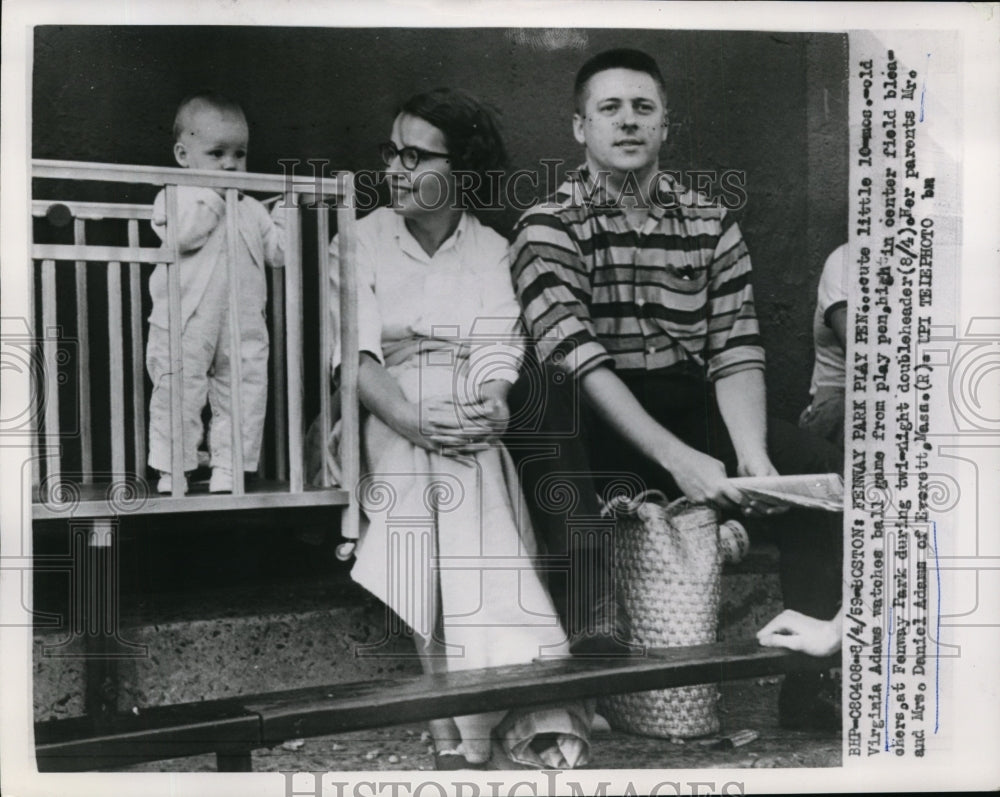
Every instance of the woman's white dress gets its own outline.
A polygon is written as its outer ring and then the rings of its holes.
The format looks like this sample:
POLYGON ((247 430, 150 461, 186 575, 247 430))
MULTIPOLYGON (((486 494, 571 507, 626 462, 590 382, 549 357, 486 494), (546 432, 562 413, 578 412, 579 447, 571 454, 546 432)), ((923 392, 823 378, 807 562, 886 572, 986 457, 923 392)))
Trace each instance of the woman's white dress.
MULTIPOLYGON (((538 657, 568 655, 567 638, 535 565, 536 544, 513 462, 502 444, 471 455, 445 456, 414 445, 368 413, 362 419, 362 477, 359 490, 365 523, 357 548, 352 578, 376 595, 412 628, 422 642, 443 653, 442 669, 459 670, 529 662, 538 657)), ((452 236, 429 257, 392 210, 380 209, 359 221, 356 253, 360 349, 378 358, 413 403, 436 395, 470 401, 481 381, 515 379, 523 349, 515 336, 519 311, 510 280, 506 240, 466 213, 452 236)), ((527 746, 534 732, 566 733, 587 740, 590 714, 581 704, 511 712, 497 728, 514 760, 539 764, 527 746)), ((487 732, 503 715, 455 718, 462 733, 487 732)), ((337 245, 333 244, 333 308, 338 308, 337 245)))

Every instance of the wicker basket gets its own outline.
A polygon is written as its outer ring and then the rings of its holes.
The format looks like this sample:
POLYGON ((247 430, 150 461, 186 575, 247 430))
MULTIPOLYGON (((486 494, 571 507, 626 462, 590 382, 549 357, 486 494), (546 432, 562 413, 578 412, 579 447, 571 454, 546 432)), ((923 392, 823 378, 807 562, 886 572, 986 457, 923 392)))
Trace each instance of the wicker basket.
MULTIPOLYGON (((683 498, 669 505, 660 491, 647 491, 632 501, 620 500, 608 507, 616 517, 616 552, 618 596, 632 619, 634 637, 642 644, 655 647, 688 646, 715 642, 720 598, 721 551, 718 542, 718 520, 714 510, 704 505, 692 505, 683 498)), ((602 712, 613 727, 647 736, 688 738, 716 733, 720 728, 717 713, 718 690, 715 684, 708 684, 609 696, 600 701, 602 712)))

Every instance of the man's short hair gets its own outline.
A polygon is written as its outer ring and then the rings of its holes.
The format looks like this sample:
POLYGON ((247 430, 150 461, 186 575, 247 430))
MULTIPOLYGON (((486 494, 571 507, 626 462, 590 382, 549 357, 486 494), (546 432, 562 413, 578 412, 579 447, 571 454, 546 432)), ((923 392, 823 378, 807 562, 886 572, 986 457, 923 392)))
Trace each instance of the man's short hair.
POLYGON ((598 73, 612 69, 621 68, 647 74, 655 81, 660 91, 662 100, 666 105, 666 94, 665 83, 656 61, 645 52, 628 48, 616 48, 599 53, 584 63, 577 73, 574 86, 574 101, 577 112, 583 113, 585 104, 583 100, 587 84, 591 77, 598 73))
POLYGON ((226 96, 214 90, 207 89, 200 90, 185 97, 178 106, 173 127, 173 137, 175 142, 179 141, 188 123, 191 114, 198 108, 208 107, 224 115, 229 114, 239 117, 245 121, 245 115, 243 109, 238 103, 226 96))

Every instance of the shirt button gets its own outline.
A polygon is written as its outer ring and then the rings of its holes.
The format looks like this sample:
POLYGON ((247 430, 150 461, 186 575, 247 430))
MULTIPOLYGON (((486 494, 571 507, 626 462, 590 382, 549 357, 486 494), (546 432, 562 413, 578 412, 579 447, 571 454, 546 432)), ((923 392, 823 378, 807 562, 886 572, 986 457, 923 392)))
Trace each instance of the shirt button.
POLYGON ((639 308, 640 307, 644 306, 645 302, 644 298, 639 298, 636 300, 636 304, 639 308))
POLYGON ((655 353, 657 351, 656 350, 655 346, 651 346, 647 347, 647 353, 651 355, 655 353))

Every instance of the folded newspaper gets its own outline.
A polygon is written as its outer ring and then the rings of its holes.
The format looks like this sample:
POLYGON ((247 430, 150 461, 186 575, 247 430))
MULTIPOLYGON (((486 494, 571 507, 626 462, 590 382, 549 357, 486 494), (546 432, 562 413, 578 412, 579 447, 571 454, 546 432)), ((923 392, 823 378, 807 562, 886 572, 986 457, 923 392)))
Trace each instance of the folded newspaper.
POLYGON ((732 478, 728 481, 748 498, 777 506, 794 506, 838 512, 843 510, 844 490, 843 478, 838 474, 829 473, 825 474, 812 474, 762 477, 742 477, 732 478))

